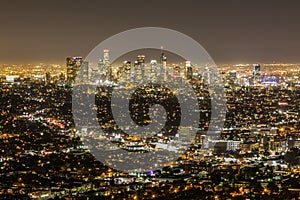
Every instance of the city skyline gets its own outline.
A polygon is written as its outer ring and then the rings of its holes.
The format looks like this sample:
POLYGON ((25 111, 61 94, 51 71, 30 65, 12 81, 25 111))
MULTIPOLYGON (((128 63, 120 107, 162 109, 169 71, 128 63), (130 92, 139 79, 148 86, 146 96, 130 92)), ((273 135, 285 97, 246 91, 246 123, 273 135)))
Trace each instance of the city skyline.
POLYGON ((36 199, 59 200, 87 199, 116 200, 130 199, 134 200, 205 199, 260 200, 279 199, 300 199, 300 59, 298 51, 300 47, 299 1, 240 1, 236 0, 188 1, 140 1, 58 0, 46 1, 30 0, 26 1, 13 0, 1 2, 0 10, 0 153, 0 199, 36 199))

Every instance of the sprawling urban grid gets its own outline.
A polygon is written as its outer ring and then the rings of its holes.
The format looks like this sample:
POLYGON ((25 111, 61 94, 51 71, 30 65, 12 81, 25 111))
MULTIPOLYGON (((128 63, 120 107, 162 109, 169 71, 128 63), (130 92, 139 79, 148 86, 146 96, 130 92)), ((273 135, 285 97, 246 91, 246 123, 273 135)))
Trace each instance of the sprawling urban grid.
MULTIPOLYGON (((157 199, 299 199, 300 192, 300 64, 266 63, 254 64, 219 65, 218 70, 224 85, 224 92, 226 96, 226 118, 223 129, 212 138, 208 132, 211 114, 210 94, 207 84, 214 84, 214 77, 210 75, 210 66, 204 66, 204 71, 200 74, 189 60, 183 63, 169 63, 166 51, 156 60, 147 60, 147 55, 138 55, 136 61, 124 61, 123 65, 115 65, 109 61, 109 50, 104 50, 103 55, 97 66, 92 66, 81 57, 73 56, 66 58, 66 65, 3 65, 0 69, 1 100, 0 133, 0 199, 157 199), (178 136, 177 131, 180 124, 180 105, 176 98, 176 92, 162 86, 145 84, 136 91, 130 100, 129 108, 132 120, 137 124, 144 126, 150 123, 149 110, 154 104, 161 104, 166 110, 166 122, 161 122, 163 127, 160 132, 146 137, 133 136, 120 129, 114 120, 110 106, 110 97, 115 84, 124 81, 140 82, 144 79, 146 67, 154 78, 166 80, 172 78, 179 82, 184 81, 191 85, 198 99, 199 105, 199 124, 197 128, 186 127, 188 131, 195 131, 195 135, 177 159, 166 164, 162 168, 150 171, 134 170, 127 172, 120 171, 104 164, 95 158, 81 136, 88 133, 91 138, 107 141, 117 148, 123 149, 133 154, 145 154, 163 149, 171 150, 172 143, 178 136), (74 122, 72 110, 72 92, 76 84, 75 80, 81 67, 82 72, 81 83, 94 83, 100 85, 95 92, 95 107, 99 124, 105 135, 99 136, 92 127, 78 128, 74 122)), ((118 160, 127 160, 121 155, 114 155, 107 162, 118 160)))

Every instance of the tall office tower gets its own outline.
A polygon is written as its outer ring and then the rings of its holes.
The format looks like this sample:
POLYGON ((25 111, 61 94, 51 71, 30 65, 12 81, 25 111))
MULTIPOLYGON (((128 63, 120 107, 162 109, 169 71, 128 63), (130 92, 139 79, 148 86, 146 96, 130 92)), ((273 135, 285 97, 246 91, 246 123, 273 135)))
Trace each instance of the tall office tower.
POLYGON ((102 80, 105 78, 105 71, 103 69, 103 62, 101 58, 98 62, 98 65, 93 65, 89 66, 89 82, 93 84, 97 84, 102 80))
POLYGON ((163 52, 161 53, 160 62, 160 71, 159 73, 161 74, 159 74, 161 81, 166 81, 167 79, 167 58, 163 52))
POLYGON ((166 73, 167 63, 167 58, 163 52, 161 53, 160 62, 161 66, 160 67, 161 70, 160 70, 162 74, 165 74, 166 73))
POLYGON ((167 65, 167 58, 163 52, 161 55, 161 63, 163 67, 166 67, 167 65))
POLYGON ((139 55, 137 58, 138 64, 140 65, 142 76, 142 80, 144 80, 145 76, 145 56, 143 55, 139 55))
POLYGON ((109 55, 109 50, 104 50, 103 53, 104 53, 103 56, 103 60, 105 65, 106 65, 110 64, 109 55))
POLYGON ((126 71, 130 71, 131 67, 131 61, 125 61, 123 62, 123 66, 125 70, 126 71))
POLYGON ((130 80, 131 76, 131 61, 125 61, 123 62, 123 66, 125 73, 126 79, 129 80, 130 80))
POLYGON ((204 81, 204 83, 209 85, 211 84, 214 77, 213 76, 212 71, 209 70, 209 67, 206 66, 204 72, 202 74, 202 78, 204 81))
POLYGON ((67 83, 69 84, 73 84, 75 81, 75 79, 79 71, 80 67, 82 63, 83 62, 82 57, 78 57, 78 56, 76 57, 67 57, 66 61, 67 71, 67 83))
POLYGON ((262 79, 261 74, 261 66, 258 64, 254 64, 253 67, 253 82, 256 86, 256 84, 260 84, 262 79))
POLYGON ((139 66, 138 61, 134 61, 134 68, 138 67, 139 66))
POLYGON ((156 81, 157 79, 157 73, 158 75, 157 68, 157 60, 151 60, 150 63, 150 74, 151 80, 149 81, 153 80, 151 81, 156 81))
POLYGON ((139 65, 144 65, 145 63, 145 55, 139 55, 138 54, 137 59, 139 65))
POLYGON ((186 61, 185 63, 185 67, 184 74, 186 78, 187 79, 191 79, 191 74, 190 74, 192 70, 191 63, 190 61, 186 61))
POLYGON ((112 81, 113 79, 112 67, 109 59, 109 50, 104 50, 103 53, 104 53, 103 56, 103 64, 106 71, 105 74, 107 80, 112 81))
POLYGON ((134 62, 135 79, 135 80, 139 82, 143 80, 145 77, 145 56, 143 55, 138 55, 137 57, 137 61, 134 62))
POLYGON ((97 68, 94 68, 96 69, 92 72, 96 74, 95 75, 91 77, 94 77, 96 83, 97 81, 97 79, 103 80, 106 79, 106 71, 107 71, 104 65, 104 61, 103 59, 99 59, 97 68), (98 72, 100 76, 98 78, 97 76, 98 72))
POLYGON ((134 66, 133 71, 133 79, 135 82, 139 82, 141 79, 142 78, 141 75, 142 72, 141 71, 140 65, 139 65, 138 61, 134 61, 133 68, 134 66))
POLYGON ((119 67, 117 73, 117 78, 120 78, 120 80, 128 82, 129 80, 130 82, 131 74, 131 70, 130 72, 131 66, 131 62, 126 60, 125 62, 124 60, 122 67, 119 67))
POLYGON ((186 75, 187 73, 186 78, 188 79, 192 79, 193 77, 193 68, 191 67, 187 67, 187 70, 186 75))
POLYGON ((112 81, 113 80, 113 76, 112 69, 111 65, 107 65, 109 66, 106 66, 106 76, 107 80, 112 81))
POLYGON ((181 71, 180 66, 176 65, 178 66, 175 65, 174 67, 173 65, 172 76, 175 84, 182 84, 182 83, 183 79, 182 81, 183 76, 181 75, 181 71))
POLYGON ((81 66, 82 68, 82 72, 83 72, 80 78, 81 78, 81 83, 87 83, 85 84, 89 83, 89 63, 87 61, 83 61, 81 66))

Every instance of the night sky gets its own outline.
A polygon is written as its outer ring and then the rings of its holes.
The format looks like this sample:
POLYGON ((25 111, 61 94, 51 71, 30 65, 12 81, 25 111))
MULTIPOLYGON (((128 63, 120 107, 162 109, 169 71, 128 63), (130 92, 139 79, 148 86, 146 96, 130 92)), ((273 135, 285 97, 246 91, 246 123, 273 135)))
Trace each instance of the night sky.
POLYGON ((149 1, 114 1, 54 0, 50 1, 32 0, 7 0, 0 3, 0 64, 6 63, 10 64, 31 63, 64 63, 66 55, 80 55, 84 57, 100 42, 108 37, 125 30, 138 27, 151 26, 170 28, 186 34, 198 41, 210 54, 216 63, 249 63, 272 62, 300 62, 300 1, 269 1, 265 0, 239 1, 228 0, 212 1, 169 1, 165 0, 157 1, 153 0, 149 1))

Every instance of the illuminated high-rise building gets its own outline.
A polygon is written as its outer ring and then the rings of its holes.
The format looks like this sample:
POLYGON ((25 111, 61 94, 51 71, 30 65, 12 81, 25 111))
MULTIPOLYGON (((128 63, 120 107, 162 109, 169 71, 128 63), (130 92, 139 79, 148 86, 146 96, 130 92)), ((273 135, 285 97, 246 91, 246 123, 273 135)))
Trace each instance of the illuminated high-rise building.
POLYGON ((109 50, 104 50, 103 53, 103 59, 102 61, 105 69, 105 73, 106 79, 112 81, 113 79, 112 67, 109 59, 109 50))
POLYGON ((67 57, 66 61, 67 71, 67 83, 69 84, 73 84, 75 81, 75 79, 79 71, 80 67, 82 63, 83 62, 82 57, 78 57, 78 56, 76 57, 67 57))
POLYGON ((208 84, 209 85, 213 83, 214 77, 213 73, 212 72, 209 68, 210 67, 206 66, 204 72, 202 74, 202 79, 204 80, 205 84, 208 84))
POLYGON ((118 69, 117 74, 117 78, 119 78, 124 81, 125 80, 126 82, 130 81, 131 77, 131 70, 130 72, 131 66, 131 62, 126 60, 126 61, 123 62, 123 66, 118 69))
POLYGON ((153 81, 155 81, 157 77, 158 72, 157 71, 157 60, 151 60, 150 63, 150 76, 153 81))
POLYGON ((80 78, 81 78, 81 82, 84 83, 88 83, 89 81, 89 63, 87 61, 83 61, 81 66, 82 68, 82 74, 80 78))
POLYGON ((185 66, 185 75, 186 79, 192 79, 192 71, 191 62, 190 61, 186 61, 185 66))
POLYGON ((103 56, 103 60, 105 65, 106 65, 110 64, 109 55, 109 50, 104 50, 103 53, 104 53, 103 56))
POLYGON ((187 80, 188 79, 192 79, 193 77, 193 69, 190 65, 190 67, 187 67, 186 70, 187 70, 186 75, 187 80))
POLYGON ((99 81, 104 79, 105 77, 105 71, 103 69, 103 62, 101 58, 98 62, 98 65, 93 65, 89 66, 89 82, 95 84, 99 83, 99 81))
POLYGON ((258 64, 254 64, 253 67, 253 80, 254 84, 260 84, 262 79, 261 72, 261 66, 258 64))
POLYGON ((134 68, 138 66, 138 64, 139 66, 138 61, 134 61, 134 68))
POLYGON ((163 52, 161 55, 161 63, 163 66, 164 67, 168 66, 167 65, 167 58, 163 52))
POLYGON ((166 81, 167 73, 167 58, 164 53, 164 52, 161 53, 160 62, 160 74, 161 80, 166 81))
POLYGON ((131 68, 131 61, 124 61, 123 64, 124 69, 127 71, 129 71, 131 68))
POLYGON ((99 73, 100 75, 100 79, 105 79, 106 73, 106 68, 105 68, 103 59, 99 59, 98 64, 98 68, 96 68, 94 73, 96 74, 99 73))
POLYGON ((165 73, 164 74, 166 73, 167 62, 167 58, 163 52, 161 54, 160 61, 161 67, 160 65, 161 69, 161 73, 165 73))
POLYGON ((137 59, 134 63, 134 68, 135 76, 134 76, 136 81, 139 82, 143 80, 145 76, 145 56, 143 55, 139 55, 138 54, 137 59))
POLYGON ((144 65, 145 63, 145 55, 139 55, 138 54, 137 59, 139 65, 144 65))

